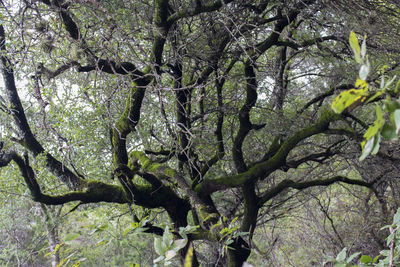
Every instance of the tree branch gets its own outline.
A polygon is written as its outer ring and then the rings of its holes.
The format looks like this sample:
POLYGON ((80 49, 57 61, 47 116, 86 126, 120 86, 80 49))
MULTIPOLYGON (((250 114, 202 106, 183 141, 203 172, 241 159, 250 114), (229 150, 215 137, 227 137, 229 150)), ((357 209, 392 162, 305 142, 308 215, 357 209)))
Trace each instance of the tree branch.
POLYGON ((177 21, 178 20, 183 18, 192 17, 202 13, 212 12, 217 10, 221 8, 224 4, 227 4, 233 2, 233 0, 227 0, 221 1, 223 0, 218 0, 213 2, 203 5, 200 3, 193 8, 189 8, 185 10, 179 11, 173 14, 169 17, 168 18, 167 22, 171 25, 177 21))
POLYGON ((245 138, 252 129, 252 124, 250 121, 250 112, 256 103, 258 95, 257 94, 257 83, 255 71, 254 67, 249 60, 247 60, 244 67, 244 71, 246 79, 246 98, 245 103, 242 107, 239 112, 239 120, 240 124, 238 132, 234 140, 234 145, 232 149, 232 154, 236 169, 240 173, 246 171, 247 167, 245 163, 242 150, 242 146, 245 138))
POLYGON ((371 182, 367 182, 359 180, 352 179, 342 176, 337 176, 327 179, 321 179, 310 181, 301 182, 297 182, 290 180, 285 180, 279 183, 278 185, 264 193, 262 197, 258 200, 258 207, 262 207, 265 203, 279 194, 286 189, 291 188, 299 190, 303 190, 311 187, 320 186, 328 186, 334 183, 338 182, 342 182, 347 184, 363 186, 372 189, 373 185, 378 181, 376 180, 371 182))
POLYGON ((95 181, 85 181, 84 191, 76 191, 56 196, 52 196, 42 193, 39 185, 37 182, 36 176, 28 161, 27 154, 25 160, 14 151, 6 152, 0 151, 0 167, 6 167, 12 160, 17 164, 34 201, 49 205, 59 205, 74 201, 80 201, 84 203, 110 202, 117 203, 130 203, 129 199, 120 186, 110 185, 95 181))
POLYGON ((287 162, 285 168, 284 166, 283 170, 288 170, 292 168, 296 168, 302 164, 308 161, 312 161, 320 163, 322 163, 327 159, 336 154, 337 154, 337 151, 333 151, 333 148, 343 142, 345 140, 341 140, 337 142, 328 147, 324 152, 310 154, 300 159, 287 162))
POLYGON ((71 38, 81 43, 86 53, 94 58, 96 62, 96 66, 82 66, 78 67, 78 72, 88 72, 93 70, 98 69, 107 73, 114 74, 131 75, 134 79, 143 77, 144 75, 133 63, 127 62, 123 62, 120 64, 108 59, 101 59, 95 56, 92 51, 90 51, 85 41, 82 37, 78 26, 72 18, 67 9, 68 9, 70 3, 68 2, 58 0, 52 1, 44 0, 40 0, 42 2, 50 7, 56 8, 56 10, 60 15, 62 19, 64 25, 71 38))
POLYGON ((128 157, 126 147, 126 139, 129 133, 135 130, 135 128, 138 123, 140 119, 140 115, 142 103, 145 93, 146 87, 150 82, 150 80, 143 78, 135 81, 135 85, 130 89, 129 95, 126 101, 125 108, 123 112, 116 123, 112 131, 112 141, 114 160, 115 165, 118 166, 122 164, 127 165, 128 161, 128 157))
POLYGON ((96 60, 96 64, 95 66, 91 65, 83 66, 78 67, 78 72, 89 72, 97 69, 104 72, 111 74, 130 75, 131 75, 133 79, 141 78, 145 76, 145 73, 137 69, 137 68, 133 63, 127 62, 123 62, 119 64, 111 60, 99 59, 96 60))
POLYGON ((223 177, 214 179, 204 180, 203 182, 196 186, 195 190, 201 194, 210 194, 217 191, 240 186, 250 181, 254 181, 258 179, 262 179, 274 171, 286 165, 286 156, 296 147, 298 143, 314 135, 322 133, 329 129, 327 128, 331 122, 341 119, 341 117, 330 110, 326 110, 319 119, 318 122, 295 133, 285 141, 282 144, 274 155, 266 161, 256 164, 248 170, 242 173, 236 175, 223 177))
POLYGON ((41 75, 44 75, 46 78, 51 79, 56 77, 64 72, 74 66, 79 66, 79 63, 75 61, 71 61, 57 68, 56 70, 52 71, 48 69, 41 63, 38 65, 36 73, 36 77, 41 77, 41 75))
POLYGON ((50 171, 54 174, 71 189, 77 187, 82 183, 82 179, 76 175, 63 164, 57 160, 50 154, 44 150, 44 149, 33 134, 29 125, 16 88, 14 74, 11 61, 6 57, 5 38, 4 26, 0 25, 0 40, 1 60, 1 66, 0 66, 3 77, 8 100, 11 105, 10 109, 15 123, 23 142, 23 145, 28 149, 36 156, 40 154, 44 154, 46 158, 46 165, 50 171))
MULTIPOLYGON (((256 45, 255 44, 255 48, 250 48, 250 53, 251 57, 256 59, 257 58, 270 48, 275 45, 277 45, 280 35, 284 28, 294 21, 300 12, 300 8, 293 10, 288 14, 285 16, 282 15, 275 25, 273 30, 271 34, 263 41, 256 45)), ((282 12, 278 9, 278 13, 282 12)))
MULTIPOLYGON (((224 119, 223 102, 222 92, 223 86, 225 82, 225 77, 220 78, 222 79, 216 79, 215 84, 217 91, 218 114, 217 117, 217 128, 216 126, 215 134, 217 138, 217 149, 216 153, 212 158, 208 160, 201 170, 200 173, 200 178, 203 178, 211 167, 224 157, 225 153, 223 136, 222 131, 224 119)), ((197 178, 195 182, 199 182, 197 178)))
POLYGON ((345 84, 338 86, 334 86, 332 87, 324 93, 320 95, 319 95, 312 99, 301 108, 298 112, 298 114, 300 114, 302 113, 309 107, 313 104, 323 100, 324 99, 328 97, 333 95, 336 91, 341 90, 347 90, 352 88, 355 86, 352 84, 345 84))
POLYGON ((283 41, 279 41, 277 42, 277 46, 282 46, 289 47, 296 50, 310 46, 327 41, 333 40, 336 41, 340 41, 341 39, 334 35, 328 35, 330 36, 319 37, 311 39, 300 41, 302 42, 298 43, 288 40, 283 41))

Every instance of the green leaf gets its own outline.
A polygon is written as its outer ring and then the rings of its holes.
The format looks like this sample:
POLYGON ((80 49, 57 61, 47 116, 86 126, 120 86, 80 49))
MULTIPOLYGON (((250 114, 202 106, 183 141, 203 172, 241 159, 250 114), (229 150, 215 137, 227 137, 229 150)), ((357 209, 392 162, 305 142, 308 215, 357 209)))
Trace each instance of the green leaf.
POLYGON ((44 257, 47 257, 56 253, 58 252, 56 251, 59 251, 61 247, 63 247, 65 244, 65 242, 63 242, 61 243, 56 245, 54 250, 44 255, 44 257))
POLYGON ((395 236, 395 232, 392 232, 387 238, 387 246, 389 246, 393 240, 395 236))
POLYGON ((394 127, 387 123, 385 123, 381 131, 381 133, 382 137, 388 140, 398 139, 397 138, 396 129, 394 127))
POLYGON ((392 76, 392 80, 391 78, 385 85, 384 83, 384 89, 388 88, 394 81, 397 77, 395 76, 393 78, 392 76))
POLYGON ((185 246, 187 243, 187 239, 178 239, 180 240, 175 240, 173 243, 173 247, 171 248, 175 251, 178 251, 184 247, 185 247, 185 246))
POLYGON ((169 228, 167 225, 164 230, 163 238, 163 242, 166 247, 170 247, 171 246, 173 242, 173 238, 171 232, 170 234, 169 228))
MULTIPOLYGON (((379 104, 378 106, 377 104, 376 109, 377 120, 383 121, 383 112, 379 104)), ((383 127, 383 124, 382 125, 383 127)))
POLYGON ((331 107, 334 112, 338 114, 342 113, 344 110, 352 105, 356 105, 361 102, 361 103, 365 101, 367 95, 366 93, 366 89, 351 89, 341 93, 336 97, 332 103, 331 107))
POLYGON ((344 261, 346 257, 347 248, 343 248, 341 252, 337 255, 336 260, 340 262, 344 261))
POLYGON ((153 263, 157 263, 163 260, 164 260, 165 257, 162 255, 160 256, 153 261, 153 263))
POLYGON ((220 231, 220 235, 225 236, 226 236, 226 233, 228 233, 229 229, 230 228, 226 227, 224 228, 220 231))
POLYGON ((393 113, 396 109, 400 109, 400 103, 398 101, 394 100, 386 100, 384 101, 385 105, 385 111, 389 113, 393 113))
POLYGON ((366 141, 375 136, 381 129, 384 126, 385 122, 383 118, 383 113, 381 108, 378 104, 376 107, 376 116, 377 118, 372 126, 370 126, 363 136, 365 141, 366 141))
POLYGON ((365 80, 359 79, 357 79, 355 83, 355 88, 359 89, 363 89, 366 92, 368 89, 368 84, 365 80))
POLYGON ((232 225, 238 218, 239 217, 235 217, 231 222, 230 225, 232 225))
POLYGON ((366 80, 368 76, 369 72, 369 66, 365 64, 361 65, 359 72, 359 76, 362 80, 366 80))
POLYGON ((176 251, 172 250, 168 250, 165 254, 165 260, 168 261, 172 259, 177 255, 176 251))
POLYGON ((372 257, 371 257, 368 255, 362 255, 360 259, 360 262, 366 264, 371 263, 373 261, 372 257))
POLYGON ((326 255, 325 258, 326 256, 326 260, 324 264, 331 262, 334 262, 332 263, 336 262, 336 259, 330 256, 326 255))
POLYGON ((142 233, 149 229, 148 227, 142 227, 134 229, 133 233, 136 234, 142 233))
POLYGON ((383 256, 388 257, 390 256, 390 250, 383 250, 380 252, 383 256))
POLYGON ((145 231, 149 229, 145 227, 143 227, 148 221, 148 219, 146 219, 150 216, 148 216, 139 221, 140 222, 135 222, 131 223, 130 227, 129 227, 124 231, 123 236, 125 236, 130 232, 133 230, 133 233, 137 234, 145 231))
POLYGON ((149 220, 149 216, 148 216, 144 217, 144 218, 140 220, 139 225, 138 227, 142 227, 146 225, 149 220))
POLYGON ((67 234, 65 238, 65 242, 71 241, 75 240, 80 237, 80 234, 76 233, 70 233, 68 234, 67 234))
POLYGON ((97 246, 101 246, 107 244, 107 242, 108 242, 111 240, 103 239, 99 241, 94 245, 97 246))
POLYGON ((129 227, 123 232, 123 237, 125 237, 132 229, 133 228, 129 227))
POLYGON ((88 234, 93 235, 95 233, 99 233, 103 232, 103 231, 108 229, 108 225, 107 223, 102 225, 98 225, 88 234))
POLYGON ((184 227, 180 227, 179 230, 179 234, 185 239, 187 239, 187 235, 188 233, 192 233, 196 231, 199 226, 186 225, 188 226, 184 227))
POLYGON ((393 226, 391 225, 386 225, 381 228, 379 229, 382 230, 387 229, 393 226))
POLYGON ((399 79, 396 84, 394 91, 395 94, 397 94, 399 90, 400 86, 400 79, 399 79))
POLYGON ((154 246, 156 253, 160 255, 164 255, 165 252, 162 245, 162 241, 161 238, 156 237, 154 241, 154 246))
POLYGON ((354 253, 350 256, 347 258, 346 262, 349 263, 354 259, 360 255, 361 253, 362 252, 358 252, 354 253))
POLYGON ((231 239, 229 239, 225 241, 225 245, 229 246, 231 244, 235 241, 231 239))
POLYGON ((367 102, 365 103, 369 103, 371 102, 384 93, 383 91, 379 91, 375 93, 372 97, 368 98, 367 102))
POLYGON ((352 48, 355 58, 356 62, 359 63, 361 62, 360 57, 361 59, 361 49, 356 35, 352 30, 350 33, 349 39, 350 47, 352 48))
POLYGON ((362 150, 362 154, 360 158, 359 157, 359 161, 363 161, 371 152, 373 148, 374 144, 374 140, 375 138, 373 137, 366 141, 366 142, 362 150))
POLYGON ((393 123, 396 129, 396 134, 398 134, 400 129, 400 109, 395 110, 392 114, 393 116, 393 123))
POLYGON ((383 75, 381 76, 380 89, 383 89, 385 86, 385 76, 383 75))
POLYGON ((383 255, 380 254, 378 255, 374 258, 372 263, 374 263, 383 255))
POLYGON ((365 35, 361 46, 361 50, 360 55, 361 53, 361 58, 365 58, 367 49, 366 46, 366 40, 367 36, 365 35))
POLYGON ((371 154, 373 155, 377 154, 378 150, 379 151, 381 136, 382 135, 378 132, 379 133, 375 136, 374 141, 373 150, 372 148, 371 154))
POLYGON ((400 208, 399 208, 394 216, 393 220, 393 224, 396 225, 400 225, 400 208))

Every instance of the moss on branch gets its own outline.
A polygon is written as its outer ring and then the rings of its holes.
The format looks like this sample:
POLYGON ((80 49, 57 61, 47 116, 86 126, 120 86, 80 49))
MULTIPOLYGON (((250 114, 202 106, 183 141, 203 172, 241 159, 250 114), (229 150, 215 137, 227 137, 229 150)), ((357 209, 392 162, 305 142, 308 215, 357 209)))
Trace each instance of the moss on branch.
POLYGON ((128 203, 132 203, 121 186, 107 184, 99 181, 86 181, 81 191, 69 192, 61 195, 53 196, 41 193, 36 195, 32 200, 39 202, 49 205, 58 205, 66 203, 73 201, 80 201, 83 203, 95 203, 102 202, 121 203, 119 204, 128 203))
POLYGON ((112 135, 113 149, 114 162, 117 166, 120 164, 124 164, 126 165, 128 161, 128 157, 126 149, 126 137, 134 130, 140 119, 140 112, 142 104, 143 99, 145 94, 146 86, 150 83, 150 79, 146 78, 141 78, 132 83, 132 87, 130 90, 129 95, 126 101, 124 110, 115 125, 113 129, 113 137, 112 135))
POLYGON ((195 191, 201 194, 209 194, 217 191, 240 186, 245 184, 246 182, 253 181, 264 178, 274 171, 280 168, 286 164, 286 158, 290 151, 296 147, 298 143, 314 135, 322 133, 328 130, 329 123, 340 119, 341 117, 330 110, 325 110, 321 115, 318 122, 295 133, 283 143, 274 155, 266 161, 256 164, 248 170, 242 173, 236 175, 223 177, 211 180, 206 180, 196 186, 195 191))

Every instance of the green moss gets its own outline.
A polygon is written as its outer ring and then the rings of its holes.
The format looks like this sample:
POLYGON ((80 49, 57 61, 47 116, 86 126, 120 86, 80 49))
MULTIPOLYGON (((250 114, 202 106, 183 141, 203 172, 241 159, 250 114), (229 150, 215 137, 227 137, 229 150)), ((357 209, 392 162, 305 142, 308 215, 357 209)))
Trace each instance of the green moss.
POLYGON ((177 175, 176 171, 171 168, 166 168, 165 171, 165 173, 167 176, 174 177, 177 175))
POLYGON ((168 1, 166 0, 155 0, 155 8, 154 21, 157 26, 162 27, 160 26, 165 26, 168 16, 168 1))
POLYGON ((283 166, 286 162, 286 158, 290 151, 296 147, 299 142, 316 134, 322 133, 329 128, 328 127, 331 122, 341 119, 341 117, 329 109, 322 111, 318 122, 295 133, 283 143, 274 156, 269 159, 254 166, 247 171, 233 176, 228 176, 205 181, 195 187, 195 191, 199 193, 211 193, 223 189, 235 187, 242 185, 246 182, 266 177, 272 172, 283 166))
MULTIPOLYGON (((65 196, 73 194, 81 195, 81 200, 88 203, 91 202, 98 202, 103 201, 110 202, 123 203, 127 203, 131 202, 131 201, 126 194, 124 190, 121 186, 113 185, 104 183, 100 181, 92 180, 84 180, 80 186, 78 190, 71 193, 67 193, 65 196)), ((58 196, 61 198, 64 196, 58 196)))
POLYGON ((140 164, 142 169, 145 169, 151 162, 144 152, 140 151, 133 151, 129 153, 129 158, 128 167, 132 169, 135 167, 135 163, 138 161, 140 164))
POLYGON ((144 152, 140 151, 133 151, 129 153, 129 160, 128 167, 133 170, 136 166, 135 165, 136 162, 139 162, 141 166, 140 168, 157 176, 163 179, 168 178, 172 178, 176 177, 177 174, 175 170, 163 164, 161 164, 157 162, 153 162, 148 158, 144 152))
POLYGON ((115 125, 115 127, 113 130, 113 135, 112 139, 114 152, 113 157, 114 162, 116 165, 121 164, 127 164, 128 159, 126 153, 126 138, 129 133, 134 130, 136 125, 140 118, 140 109, 145 92, 144 86, 150 82, 144 79, 132 83, 132 87, 130 90, 129 95, 126 101, 124 110, 115 125))
POLYGON ((319 118, 318 122, 323 122, 339 120, 341 118, 339 114, 336 114, 328 105, 324 105, 318 110, 319 118))
POLYGON ((190 234, 190 238, 191 238, 194 240, 207 240, 209 241, 216 242, 220 241, 220 237, 217 233, 203 229, 197 229, 195 232, 190 234))
POLYGON ((90 192, 95 194, 99 194, 100 195, 106 193, 107 190, 112 191, 120 191, 121 189, 121 187, 120 186, 107 184, 99 181, 93 180, 89 180, 91 181, 87 181, 86 188, 86 192, 90 192))

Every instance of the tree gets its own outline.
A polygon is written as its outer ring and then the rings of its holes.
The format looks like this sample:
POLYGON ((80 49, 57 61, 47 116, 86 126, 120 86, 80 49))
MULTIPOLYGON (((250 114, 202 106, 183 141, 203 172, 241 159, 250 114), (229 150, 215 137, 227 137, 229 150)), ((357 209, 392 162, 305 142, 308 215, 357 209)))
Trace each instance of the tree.
MULTIPOLYGON (((360 102, 338 115, 328 107, 329 97, 340 91, 353 88, 357 69, 351 62, 352 52, 346 41, 350 29, 362 33, 363 26, 371 31, 371 59, 377 67, 382 62, 390 62, 387 73, 396 71, 398 55, 395 44, 397 33, 380 31, 396 25, 399 8, 396 2, 340 1, 331 4, 316 0, 288 1, 175 1, 171 0, 137 1, 43 1, 2 2, 0 36, 2 71, 5 95, 1 98, 3 139, 0 166, 17 165, 34 201, 49 205, 59 205, 76 201, 80 204, 108 202, 166 211, 177 236, 180 228, 192 225, 182 257, 196 241, 204 240, 222 247, 222 256, 215 259, 215 265, 242 266, 255 246, 253 240, 257 227, 264 222, 267 215, 279 217, 288 210, 279 208, 279 203, 291 203, 287 209, 295 208, 288 192, 341 183, 365 187, 379 197, 376 187, 381 177, 365 180, 332 172, 340 156, 354 149, 366 126, 355 108, 360 102), (349 3, 358 4, 357 18, 352 17, 349 3), (305 167, 318 170, 308 177, 305 167), (65 185, 52 190, 57 181, 65 185), (384 49, 389 52, 386 57, 379 54, 384 49)), ((146 223, 147 232, 162 235, 167 231, 153 223, 146 223)), ((371 83, 379 83, 376 77, 370 77, 371 83)), ((197 257, 193 257, 193 267, 198 265, 197 257)))

